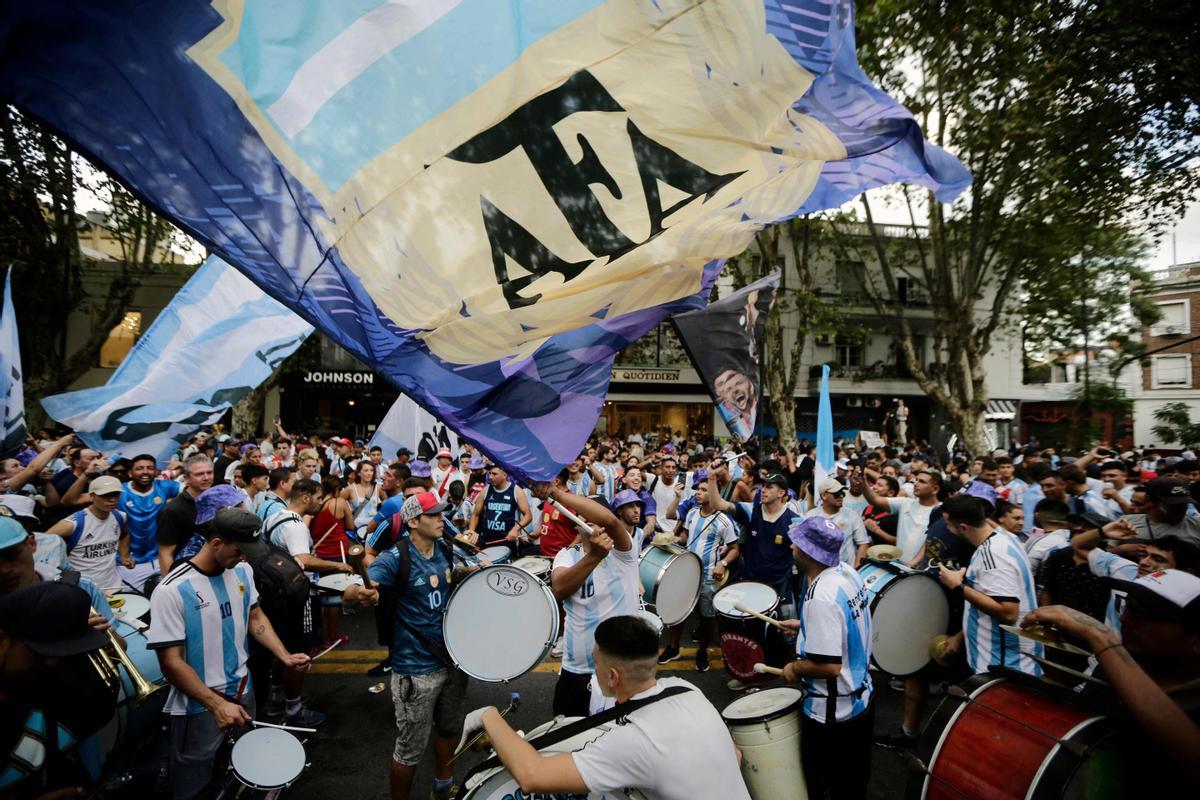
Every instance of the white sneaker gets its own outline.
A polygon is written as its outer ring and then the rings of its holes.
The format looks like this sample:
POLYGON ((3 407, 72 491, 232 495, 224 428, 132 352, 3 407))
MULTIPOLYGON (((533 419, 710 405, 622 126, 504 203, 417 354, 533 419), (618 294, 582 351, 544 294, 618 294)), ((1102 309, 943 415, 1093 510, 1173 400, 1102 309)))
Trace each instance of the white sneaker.
POLYGON ((561 659, 563 654, 563 638, 559 637, 550 652, 550 656, 554 659, 561 659))
POLYGON ((727 688, 734 691, 742 691, 748 688, 748 685, 735 678, 728 681, 727 684, 727 688))

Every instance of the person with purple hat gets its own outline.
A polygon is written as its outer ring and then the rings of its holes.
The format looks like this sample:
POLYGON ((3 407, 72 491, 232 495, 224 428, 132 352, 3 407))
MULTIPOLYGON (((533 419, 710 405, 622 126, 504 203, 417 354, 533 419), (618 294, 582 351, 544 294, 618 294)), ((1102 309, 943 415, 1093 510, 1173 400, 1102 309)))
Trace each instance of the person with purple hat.
POLYGON ((796 650, 798 658, 784 667, 783 678, 790 683, 801 683, 805 691, 802 708, 801 758, 810 797, 823 797, 832 790, 836 797, 865 797, 870 773, 874 711, 872 682, 869 669, 872 646, 872 623, 866 586, 856 570, 839 560, 844 534, 831 520, 818 516, 794 523, 788 530, 793 558, 808 587, 799 619, 783 623, 797 632, 796 650))

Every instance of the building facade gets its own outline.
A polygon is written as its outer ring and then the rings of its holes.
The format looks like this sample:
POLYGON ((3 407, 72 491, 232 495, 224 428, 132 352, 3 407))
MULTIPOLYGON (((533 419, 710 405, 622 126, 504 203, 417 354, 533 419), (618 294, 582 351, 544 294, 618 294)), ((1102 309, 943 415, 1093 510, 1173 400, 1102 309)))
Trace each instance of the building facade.
POLYGON ((1134 439, 1136 444, 1157 447, 1167 447, 1179 444, 1161 441, 1151 430, 1157 423, 1153 414, 1168 403, 1182 402, 1190 409, 1192 421, 1200 420, 1200 298, 1200 262, 1191 262, 1153 271, 1149 282, 1139 287, 1139 293, 1157 306, 1162 319, 1143 330, 1145 352, 1134 397, 1134 439))

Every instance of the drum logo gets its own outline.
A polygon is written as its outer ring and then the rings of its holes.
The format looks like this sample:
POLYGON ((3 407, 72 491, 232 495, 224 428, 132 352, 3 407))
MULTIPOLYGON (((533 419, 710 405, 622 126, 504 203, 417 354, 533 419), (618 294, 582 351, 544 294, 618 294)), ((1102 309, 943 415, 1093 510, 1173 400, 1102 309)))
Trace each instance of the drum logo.
POLYGON ((487 584, 494 591, 500 594, 514 597, 523 595, 527 591, 529 584, 527 580, 517 575, 512 574, 505 570, 489 570, 490 573, 487 578, 487 584))

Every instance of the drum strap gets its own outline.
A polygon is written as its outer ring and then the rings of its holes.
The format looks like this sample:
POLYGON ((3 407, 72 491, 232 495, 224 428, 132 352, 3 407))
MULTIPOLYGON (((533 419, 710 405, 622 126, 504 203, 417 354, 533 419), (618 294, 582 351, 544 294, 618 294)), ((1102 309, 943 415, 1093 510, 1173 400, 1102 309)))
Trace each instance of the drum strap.
MULTIPOLYGON (((689 686, 672 686, 655 695, 630 701, 547 732, 529 741, 529 745, 540 751, 611 721, 624 717, 637 710, 661 700, 695 690, 689 686)), ((498 756, 493 755, 474 767, 460 784, 465 787, 472 776, 478 773, 503 765, 498 756)))

